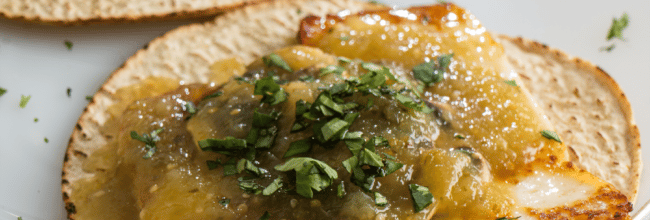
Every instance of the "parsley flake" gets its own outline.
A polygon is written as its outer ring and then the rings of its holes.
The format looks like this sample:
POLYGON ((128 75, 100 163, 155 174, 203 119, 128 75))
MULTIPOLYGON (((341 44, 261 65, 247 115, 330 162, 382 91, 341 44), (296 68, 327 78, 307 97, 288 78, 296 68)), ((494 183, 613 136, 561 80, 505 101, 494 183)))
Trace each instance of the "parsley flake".
POLYGON ((206 96, 201 100, 206 100, 211 98, 218 97, 224 94, 223 93, 222 91, 221 91, 217 91, 219 92, 216 92, 207 96, 206 96))
POLYGON ((0 97, 6 93, 7 91, 7 90, 1 87, 0 88, 0 97))
POLYGON ((227 207, 229 204, 231 200, 229 199, 223 199, 219 201, 219 205, 220 204, 223 206, 227 207))
POLYGON ((613 17, 612 23, 609 30, 606 38, 608 41, 614 38, 617 38, 621 40, 625 40, 624 39, 622 35, 623 30, 628 26, 629 22, 629 18, 626 12, 618 19, 613 17))
POLYGON ((559 137, 556 132, 548 130, 542 130, 541 132, 542 136, 548 139, 550 139, 556 141, 560 143, 562 143, 561 139, 559 137))
POLYGON ((87 96, 84 98, 88 101, 92 101, 93 100, 93 96, 87 96))
POLYGON ((67 40, 66 41, 65 39, 64 44, 68 51, 72 50, 73 44, 71 41, 67 40))
POLYGON ((303 140, 295 141, 290 144, 289 148, 286 152, 283 157, 284 158, 290 157, 299 154, 309 152, 311 149, 312 144, 310 139, 305 139, 303 140))
POLYGON ((221 165, 221 160, 219 159, 215 160, 210 160, 206 161, 206 163, 208 167, 209 170, 213 170, 217 168, 218 168, 219 165, 221 165))
POLYGON ((334 73, 334 74, 341 75, 345 70, 346 69, 342 67, 337 65, 327 65, 329 66, 320 69, 320 75, 321 77, 326 75, 334 73))
POLYGON ((518 87, 518 86, 515 80, 505 80, 504 82, 509 85, 511 86, 518 87))
POLYGON ((282 179, 279 177, 278 177, 263 190, 262 193, 263 195, 268 196, 272 195, 274 193, 283 186, 282 179))
POLYGON ((152 156, 157 150, 155 143, 159 141, 160 139, 161 138, 157 135, 160 133, 165 129, 161 128, 160 128, 153 131, 148 134, 146 133, 141 134, 143 135, 137 135, 139 134, 135 131, 131 131, 130 134, 131 138, 139 141, 145 143, 145 148, 147 151, 143 157, 144 159, 148 159, 152 157, 152 156))
POLYGON ((26 95, 21 95, 21 99, 19 105, 20 108, 25 108, 27 104, 31 98, 31 95, 25 96, 26 95))
POLYGON ((44 141, 45 143, 49 143, 49 139, 46 137, 44 137, 44 141))
POLYGON ((35 117, 34 120, 35 123, 39 121, 39 119, 35 117))
POLYGON ((71 89, 69 86, 66 90, 67 97, 71 97, 71 89))
POLYGON ((298 158, 293 158, 280 165, 275 166, 276 170, 284 172, 292 170, 296 171, 296 192, 302 196, 308 198, 313 198, 313 191, 311 190, 321 191, 331 185, 334 179, 338 179, 338 175, 336 171, 324 162, 314 159, 306 157, 296 157, 298 158))
POLYGON ((287 95, 282 87, 276 83, 272 76, 269 76, 256 81, 255 84, 254 95, 263 95, 261 102, 268 103, 272 105, 276 105, 283 102, 287 99, 287 95))
POLYGON ((461 139, 465 139, 466 137, 460 134, 456 134, 454 137, 454 138, 461 139))
POLYGON ((412 70, 415 78, 420 81, 424 83, 425 85, 430 86, 435 83, 439 82, 444 78, 443 74, 448 67, 454 54, 439 55, 437 59, 437 63, 428 62, 424 62, 414 67, 412 70))
POLYGON ((339 39, 342 41, 347 41, 351 38, 348 36, 341 36, 339 39))
POLYGON ((293 72, 293 71, 287 63, 278 55, 274 53, 269 54, 271 55, 265 56, 262 59, 265 65, 269 67, 274 66, 278 67, 289 72, 293 72))
POLYGON ((433 195, 432 195, 427 187, 418 185, 416 184, 410 184, 409 187, 413 201, 414 206, 414 210, 416 213, 419 212, 424 209, 433 202, 433 195))
POLYGON ((344 187, 344 183, 343 181, 341 182, 340 183, 337 188, 337 197, 342 198, 346 195, 345 186, 344 187))
POLYGON ((388 202, 387 203, 387 198, 378 192, 376 192, 374 193, 375 199, 375 204, 378 206, 385 206, 388 202))

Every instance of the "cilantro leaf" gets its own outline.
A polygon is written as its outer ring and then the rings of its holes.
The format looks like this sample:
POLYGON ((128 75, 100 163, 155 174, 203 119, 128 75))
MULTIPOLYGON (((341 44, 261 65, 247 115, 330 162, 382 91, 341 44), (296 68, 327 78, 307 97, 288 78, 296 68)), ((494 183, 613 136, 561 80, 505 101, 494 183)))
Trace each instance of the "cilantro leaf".
POLYGON ((374 193, 375 199, 375 204, 378 206, 385 206, 388 202, 387 203, 387 198, 378 192, 376 192, 374 193))
POLYGON ((505 80, 504 82, 509 85, 511 86, 518 87, 518 86, 515 80, 505 80))
POLYGON ((275 166, 276 170, 285 172, 293 169, 296 173, 296 192, 306 198, 313 198, 313 190, 320 191, 326 188, 332 184, 333 180, 338 178, 337 172, 327 164, 321 161, 306 157, 296 157, 298 158, 293 158, 280 165, 275 166))
POLYGON ((135 140, 145 143, 145 148, 147 151, 143 157, 144 159, 148 159, 152 157, 152 156, 157 150, 155 143, 159 141, 160 139, 161 138, 157 135, 160 133, 164 130, 163 128, 159 128, 149 133, 149 134, 145 133, 141 135, 140 135, 135 131, 131 131, 130 133, 130 137, 135 140))
POLYGON ((237 173, 240 173, 244 171, 244 170, 251 174, 258 176, 262 175, 263 174, 267 172, 263 170, 254 165, 255 164, 251 161, 246 159, 240 159, 237 163, 236 167, 237 169, 237 173))
POLYGON ((218 203, 222 205, 223 206, 227 207, 229 205, 230 201, 230 199, 223 199, 218 202, 218 203))
POLYGON ((351 63, 352 61, 351 59, 344 57, 337 57, 338 61, 344 63, 351 63))
POLYGON ((321 77, 329 74, 334 74, 341 75, 345 70, 346 69, 342 67, 337 65, 329 65, 325 67, 320 69, 320 75, 321 77))
POLYGON ((430 86, 434 83, 440 82, 443 78, 444 71, 448 68, 452 58, 454 54, 439 55, 437 59, 437 63, 428 62, 424 62, 418 65, 413 68, 414 77, 418 80, 422 81, 425 85, 430 86))
POLYGON ((7 91, 7 90, 1 87, 0 88, 0 97, 4 95, 7 91))
POLYGON ((239 177, 241 178, 238 178, 239 183, 238 184, 239 188, 245 191, 246 193, 251 194, 260 194, 262 191, 262 186, 261 186, 257 183, 255 183, 253 178, 239 177))
POLYGON ((560 143, 562 143, 562 142, 558 135, 553 131, 546 130, 542 130, 541 132, 542 136, 548 139, 550 139, 556 141, 560 143))
POLYGON ((424 102, 420 101, 419 103, 414 100, 413 98, 397 93, 394 96, 395 99, 404 106, 412 109, 426 114, 434 112, 433 111, 433 109, 429 108, 424 102))
POLYGON ((45 143, 49 143, 49 139, 46 137, 45 136, 44 141, 45 143))
POLYGON ((262 194, 266 196, 270 196, 271 195, 283 186, 283 185, 281 177, 278 177, 271 183, 262 191, 262 194))
POLYGON ((222 91, 217 91, 219 92, 216 92, 207 96, 205 96, 202 100, 202 101, 205 100, 212 98, 218 97, 224 94, 223 93, 222 91))
POLYGON ((236 138, 229 136, 223 139, 205 139, 198 142, 200 148, 205 151, 211 151, 215 152, 226 151, 239 150, 243 149, 247 147, 246 140, 236 138))
POLYGON ((238 173, 237 168, 237 160, 234 158, 232 158, 224 164, 224 170, 223 168, 224 174, 224 176, 229 176, 234 175, 238 173))
POLYGON ((271 55, 265 56, 262 59, 265 65, 269 67, 274 66, 278 67, 289 72, 293 72, 293 71, 285 61, 278 55, 274 53, 269 54, 271 55))
POLYGON ((71 97, 71 89, 69 86, 66 90, 67 97, 71 97))
POLYGON ((613 17, 612 23, 609 30, 607 35, 607 39, 608 41, 614 38, 617 38, 621 40, 625 40, 624 39, 622 35, 623 30, 628 26, 629 22, 629 18, 626 12, 618 19, 613 17))
POLYGON ((419 212, 425 208, 432 203, 433 203, 433 195, 432 195, 427 187, 422 186, 415 184, 410 184, 409 187, 413 201, 414 207, 414 212, 419 212))
POLYGON ((346 193, 344 183, 345 182, 341 181, 337 188, 337 197, 342 198, 346 195, 346 193))
POLYGON ((311 139, 302 139, 304 140, 295 141, 290 144, 289 148, 282 158, 285 158, 290 157, 298 154, 305 153, 310 151, 312 146, 311 141, 311 139))
POLYGON ((71 41, 67 40, 66 41, 65 39, 64 44, 69 51, 72 50, 73 44, 71 41))
POLYGON ((287 99, 287 95, 282 87, 276 83, 272 76, 267 76, 255 82, 254 95, 263 95, 261 102, 268 103, 272 105, 276 105, 283 102, 287 99))
POLYGON ((212 170, 218 168, 219 165, 221 165, 221 161, 222 160, 218 159, 213 161, 211 160, 206 161, 206 163, 208 167, 209 170, 212 170))
POLYGON ((25 108, 27 104, 31 98, 31 95, 26 96, 22 95, 21 94, 21 99, 19 105, 20 108, 25 108))

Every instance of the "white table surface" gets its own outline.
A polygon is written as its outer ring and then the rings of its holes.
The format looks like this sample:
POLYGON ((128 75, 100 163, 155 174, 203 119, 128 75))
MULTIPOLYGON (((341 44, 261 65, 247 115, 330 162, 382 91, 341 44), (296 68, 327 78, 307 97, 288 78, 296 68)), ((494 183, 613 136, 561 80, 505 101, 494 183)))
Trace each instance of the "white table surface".
MULTIPOLYGON (((87 103, 85 96, 93 94, 109 75, 129 57, 151 40, 167 31, 191 21, 177 21, 134 24, 100 25, 77 27, 52 27, 0 19, 0 87, 5 88, 9 91, 0 98, 0 219, 12 220, 21 215, 25 220, 48 219, 64 219, 65 215, 60 189, 60 176, 64 152, 74 125, 87 103), (32 95, 26 108, 22 109, 17 106, 22 95, 32 95), (66 39, 74 43, 73 49, 69 52, 63 43, 66 39), (67 97, 66 90, 69 86, 72 90, 71 97, 67 97), (44 142, 45 137, 49 138, 49 143, 44 142), (35 124, 34 117, 40 119, 35 124)), ((632 105, 644 144, 650 135, 650 71, 650 1, 609 1, 605 0, 591 1, 536 0, 532 1, 508 0, 458 0, 454 2, 468 9, 478 17, 489 30, 514 36, 524 36, 563 50, 597 64, 611 75, 626 93, 632 105), (616 47, 611 53, 599 52, 600 47, 607 45, 605 38, 613 17, 619 17, 624 12, 628 12, 631 24, 624 32, 626 42, 618 42, 616 47)), ((641 181, 641 192, 636 203, 638 207, 650 199, 650 169, 645 169, 641 181)), ((403 6, 432 3, 432 0, 385 0, 381 2, 403 6)), ((644 150, 643 158, 650 159, 650 150, 644 150)))

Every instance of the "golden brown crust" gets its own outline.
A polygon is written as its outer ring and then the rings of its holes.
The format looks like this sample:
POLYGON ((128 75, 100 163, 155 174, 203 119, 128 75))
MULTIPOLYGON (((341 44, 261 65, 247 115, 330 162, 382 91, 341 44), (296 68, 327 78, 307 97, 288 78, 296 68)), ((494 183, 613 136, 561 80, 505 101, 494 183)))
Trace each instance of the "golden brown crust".
POLYGON ((559 50, 537 42, 520 37, 512 38, 501 34, 498 38, 503 45, 512 65, 519 73, 526 86, 545 112, 569 147, 571 159, 579 168, 584 169, 604 180, 611 183, 628 197, 630 202, 634 202, 638 193, 639 182, 642 165, 641 158, 640 135, 634 120, 631 106, 624 93, 612 77, 599 67, 587 61, 569 55, 559 50), (559 70, 554 76, 545 75, 548 71, 535 72, 534 68, 547 68, 551 71, 559 70), (542 60, 522 60, 527 56, 532 56, 542 60))

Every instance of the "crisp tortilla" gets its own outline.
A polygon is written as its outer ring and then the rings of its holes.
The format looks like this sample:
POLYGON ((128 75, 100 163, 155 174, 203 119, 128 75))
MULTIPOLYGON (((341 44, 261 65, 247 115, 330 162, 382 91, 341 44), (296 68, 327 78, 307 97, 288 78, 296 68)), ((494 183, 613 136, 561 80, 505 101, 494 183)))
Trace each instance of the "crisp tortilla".
MULTIPOLYGON (((297 43, 296 34, 300 20, 310 14, 321 16, 328 13, 336 13, 345 9, 353 12, 380 6, 351 0, 281 1, 264 3, 229 12, 212 22, 188 25, 178 28, 151 42, 146 48, 139 51, 119 69, 113 73, 97 93, 80 118, 74 130, 66 153, 62 179, 62 190, 69 218, 75 219, 74 205, 68 196, 73 193, 71 185, 93 175, 82 170, 83 160, 97 149, 106 145, 108 139, 98 130, 109 118, 108 107, 118 101, 114 95, 117 89, 141 82, 148 77, 154 76, 178 79, 187 83, 206 82, 210 73, 209 65, 218 60, 233 57, 237 57, 247 64, 273 50, 297 43)), ((541 106, 553 106, 544 109, 567 145, 575 152, 572 159, 582 167, 614 185, 634 201, 637 192, 641 167, 638 129, 634 125, 629 104, 615 82, 604 72, 590 63, 570 57, 559 51, 528 40, 511 38, 502 35, 499 40, 504 46, 511 65, 522 74, 523 81, 541 106), (574 87, 578 88, 579 97, 574 96, 574 87)))

